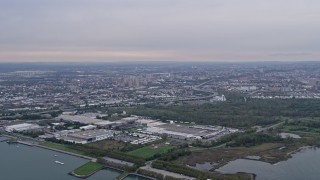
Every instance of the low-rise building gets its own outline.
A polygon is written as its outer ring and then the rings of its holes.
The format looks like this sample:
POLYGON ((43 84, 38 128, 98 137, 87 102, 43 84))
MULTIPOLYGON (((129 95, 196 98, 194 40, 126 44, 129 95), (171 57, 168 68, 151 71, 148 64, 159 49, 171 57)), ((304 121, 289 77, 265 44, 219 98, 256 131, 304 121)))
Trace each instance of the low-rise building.
POLYGON ((23 123, 21 124, 19 124, 8 126, 5 127, 5 131, 10 132, 18 132, 29 131, 40 130, 43 128, 40 126, 35 124, 23 123))
POLYGON ((86 125, 88 126, 83 126, 79 128, 82 130, 92 130, 97 128, 97 126, 93 125, 86 125))
POLYGON ((93 130, 79 131, 61 135, 57 135, 56 137, 57 139, 61 139, 65 141, 74 143, 79 144, 87 144, 87 143, 99 141, 107 139, 112 139, 116 133, 116 132, 112 130, 100 129, 96 129, 98 130, 93 130))

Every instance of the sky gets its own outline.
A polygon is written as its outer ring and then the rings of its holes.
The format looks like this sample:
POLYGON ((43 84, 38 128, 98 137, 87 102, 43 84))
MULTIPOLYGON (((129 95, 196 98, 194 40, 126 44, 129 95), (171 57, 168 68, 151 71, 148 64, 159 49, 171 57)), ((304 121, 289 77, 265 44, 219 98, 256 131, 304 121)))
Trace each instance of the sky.
POLYGON ((230 61, 234 62, 241 61, 320 61, 320 0, 314 0, 0 0, 0 62, 100 62, 141 61, 206 61, 219 62, 230 61))

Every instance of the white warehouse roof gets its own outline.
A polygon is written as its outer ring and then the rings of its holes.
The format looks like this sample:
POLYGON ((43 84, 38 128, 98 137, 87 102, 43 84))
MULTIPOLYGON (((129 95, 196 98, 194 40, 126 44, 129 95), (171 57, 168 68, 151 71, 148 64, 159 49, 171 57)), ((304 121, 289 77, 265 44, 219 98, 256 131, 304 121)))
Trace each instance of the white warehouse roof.
POLYGON ((18 132, 30 130, 38 129, 42 128, 39 125, 26 123, 24 123, 15 125, 8 126, 4 129, 8 132, 18 131, 18 132))

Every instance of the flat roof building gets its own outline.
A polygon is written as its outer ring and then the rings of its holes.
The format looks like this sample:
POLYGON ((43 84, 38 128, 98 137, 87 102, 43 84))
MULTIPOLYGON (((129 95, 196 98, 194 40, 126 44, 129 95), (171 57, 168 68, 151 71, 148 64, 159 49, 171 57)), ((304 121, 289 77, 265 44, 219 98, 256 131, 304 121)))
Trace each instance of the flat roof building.
POLYGON ((92 142, 100 141, 101 140, 110 139, 114 137, 115 131, 103 129, 98 129, 96 130, 92 130, 80 131, 62 135, 55 138, 59 139, 63 139, 62 140, 78 144, 86 144, 92 142))
POLYGON ((80 122, 78 123, 87 124, 93 124, 101 122, 103 122, 103 120, 100 120, 95 118, 89 117, 78 115, 61 115, 55 119, 61 119, 65 121, 80 122))
POLYGON ((6 125, 5 131, 10 132, 21 132, 26 131, 37 130, 42 129, 42 127, 38 125, 34 124, 24 123, 15 125, 7 126, 6 125))

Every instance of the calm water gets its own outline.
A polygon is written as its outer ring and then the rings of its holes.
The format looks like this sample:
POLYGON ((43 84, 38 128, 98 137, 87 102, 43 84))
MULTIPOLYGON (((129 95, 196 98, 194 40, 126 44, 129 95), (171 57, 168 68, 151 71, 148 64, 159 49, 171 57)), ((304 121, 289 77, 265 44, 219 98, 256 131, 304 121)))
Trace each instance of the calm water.
POLYGON ((247 172, 256 174, 258 180, 320 180, 320 149, 306 148, 301 151, 301 152, 294 154, 292 158, 286 161, 281 162, 274 165, 258 161, 239 159, 231 162, 225 166, 221 167, 218 171, 225 173, 247 172))
MULTIPOLYGON (((0 142, 0 179, 3 180, 23 180, 21 179, 30 180, 81 180, 81 179, 68 175, 68 173, 83 164, 89 161, 88 160, 52 151, 40 148, 35 147, 31 147, 19 144, 17 145, 9 145, 4 142, 0 142), (64 165, 60 165, 53 162, 55 161, 60 161, 65 163, 64 165), (59 155, 56 157, 53 155, 59 155)), ((116 178, 121 172, 115 170, 109 169, 105 169, 107 170, 102 170, 87 179, 88 180, 112 180, 116 178)), ((125 180, 143 180, 143 178, 139 178, 134 176, 132 176, 125 180)))

